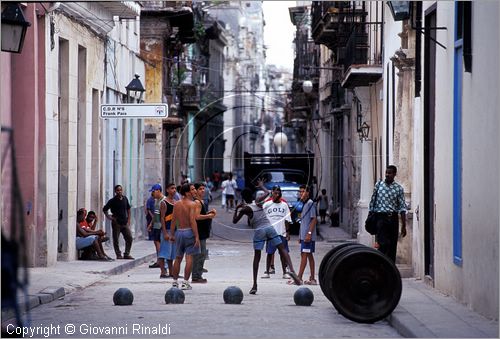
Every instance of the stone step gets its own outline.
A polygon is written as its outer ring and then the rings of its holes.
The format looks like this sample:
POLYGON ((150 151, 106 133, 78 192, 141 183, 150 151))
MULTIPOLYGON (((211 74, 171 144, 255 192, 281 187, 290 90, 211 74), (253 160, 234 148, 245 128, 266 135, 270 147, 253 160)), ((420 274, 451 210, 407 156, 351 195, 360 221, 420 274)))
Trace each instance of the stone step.
POLYGON ((400 273, 402 279, 403 278, 410 278, 414 276, 413 273, 413 269, 411 265, 407 264, 398 264, 396 265, 400 273))

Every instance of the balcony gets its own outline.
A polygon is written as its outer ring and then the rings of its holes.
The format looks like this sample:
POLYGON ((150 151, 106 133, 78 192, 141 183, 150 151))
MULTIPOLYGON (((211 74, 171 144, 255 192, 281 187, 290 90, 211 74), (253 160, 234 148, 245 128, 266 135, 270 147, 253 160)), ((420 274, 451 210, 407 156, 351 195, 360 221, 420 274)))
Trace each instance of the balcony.
POLYGON ((351 88, 369 85, 375 83, 382 77, 383 71, 381 63, 382 63, 381 24, 367 24, 358 26, 359 29, 353 31, 350 35, 347 41, 346 47, 342 49, 342 62, 346 70, 341 85, 345 88, 351 88))
POLYGON ((192 43, 196 41, 193 30, 194 26, 194 15, 192 9, 189 7, 179 7, 181 8, 167 7, 148 6, 141 10, 141 17, 150 18, 168 19, 169 25, 174 28, 177 36, 172 40, 170 42, 176 41, 178 39, 182 44, 192 43))
POLYGON ((345 46, 350 33, 357 24, 365 21, 366 13, 363 3, 362 8, 357 8, 354 2, 344 1, 313 1, 311 13, 312 19, 312 36, 316 44, 322 44, 334 51, 339 47, 345 46))
POLYGON ((183 83, 180 87, 181 92, 182 96, 182 103, 183 109, 192 110, 199 110, 200 106, 200 93, 198 89, 195 85, 191 84, 187 84, 183 83))
POLYGON ((60 11, 69 15, 73 19, 78 22, 81 22, 94 32, 100 35, 107 35, 115 27, 113 19, 114 15, 124 19, 134 19, 141 14, 141 6, 132 1, 121 1, 99 2, 64 2, 61 2, 60 11), (89 17, 90 12, 93 16, 89 17))

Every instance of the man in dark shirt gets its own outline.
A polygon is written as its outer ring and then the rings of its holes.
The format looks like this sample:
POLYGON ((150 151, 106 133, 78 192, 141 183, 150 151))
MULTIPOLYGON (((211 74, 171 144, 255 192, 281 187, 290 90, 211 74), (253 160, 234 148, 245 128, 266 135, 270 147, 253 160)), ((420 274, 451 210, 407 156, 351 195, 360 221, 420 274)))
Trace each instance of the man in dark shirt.
POLYGON ((109 200, 103 208, 103 211, 107 219, 112 221, 112 229, 113 245, 117 259, 135 259, 130 254, 133 238, 130 229, 130 211, 131 207, 126 196, 123 195, 123 190, 121 185, 116 185, 114 189, 115 193, 115 196, 109 200), (125 241, 125 249, 123 257, 119 246, 119 234, 122 233, 125 241), (108 214, 108 210, 111 210, 111 215, 108 214))
POLYGON ((204 264, 206 257, 206 241, 210 235, 212 219, 216 216, 216 210, 214 209, 208 211, 206 206, 202 200, 205 194, 206 187, 204 183, 195 183, 196 194, 195 198, 196 210, 196 216, 195 218, 197 223, 200 242, 200 253, 193 256, 192 283, 206 283, 208 280, 202 277, 204 264))
POLYGON ((386 255, 395 263, 396 261, 397 247, 399 232, 399 222, 398 213, 401 217, 401 237, 405 237, 407 232, 406 229, 406 212, 407 208, 404 195, 404 190, 402 186, 394 181, 397 173, 397 167, 393 165, 389 165, 386 169, 385 174, 385 180, 377 182, 374 189, 369 206, 369 213, 375 213, 377 229, 376 239, 379 245, 378 250, 386 255))

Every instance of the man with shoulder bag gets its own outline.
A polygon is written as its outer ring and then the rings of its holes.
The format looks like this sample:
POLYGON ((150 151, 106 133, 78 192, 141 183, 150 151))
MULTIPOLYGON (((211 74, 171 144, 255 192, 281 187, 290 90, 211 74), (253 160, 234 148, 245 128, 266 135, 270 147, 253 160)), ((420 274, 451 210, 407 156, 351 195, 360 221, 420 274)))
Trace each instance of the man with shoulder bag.
POLYGON ((386 255, 395 263, 399 228, 399 221, 398 214, 401 215, 402 224, 401 229, 401 236, 406 237, 406 211, 407 209, 404 197, 404 190, 402 186, 394 181, 397 171, 396 165, 389 165, 385 172, 385 180, 377 182, 372 195, 369 207, 369 214, 365 223, 365 228, 371 235, 376 235, 376 239, 379 246, 378 250, 386 255))

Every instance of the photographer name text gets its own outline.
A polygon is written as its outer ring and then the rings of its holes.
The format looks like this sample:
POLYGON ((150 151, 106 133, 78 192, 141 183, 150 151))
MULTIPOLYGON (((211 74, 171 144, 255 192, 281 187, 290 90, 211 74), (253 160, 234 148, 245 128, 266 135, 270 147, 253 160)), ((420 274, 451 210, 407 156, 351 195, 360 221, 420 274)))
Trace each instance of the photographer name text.
POLYGON ((47 338, 53 336, 76 335, 103 336, 109 335, 112 336, 121 335, 125 336, 130 335, 171 335, 171 329, 170 324, 147 325, 140 323, 134 323, 132 324, 125 324, 121 326, 111 326, 87 324, 81 324, 77 325, 73 324, 59 325, 24 326, 22 327, 11 324, 7 325, 6 330, 8 334, 20 336, 24 338, 43 337, 47 338))

